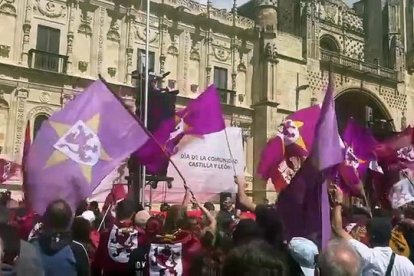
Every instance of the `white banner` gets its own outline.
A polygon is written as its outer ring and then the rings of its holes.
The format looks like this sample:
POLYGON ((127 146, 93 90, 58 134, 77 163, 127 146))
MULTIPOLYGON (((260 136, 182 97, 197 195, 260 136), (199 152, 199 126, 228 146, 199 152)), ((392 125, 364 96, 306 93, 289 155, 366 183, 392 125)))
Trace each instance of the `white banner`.
POLYGON ((128 191, 127 182, 126 178, 129 174, 128 167, 126 162, 125 162, 117 168, 113 170, 109 175, 107 175, 95 189, 92 193, 88 200, 91 202, 92 201, 96 201, 99 203, 104 203, 107 196, 111 191, 114 184, 124 184, 125 186, 126 194, 128 191))
POLYGON ((393 209, 397 209, 409 203, 414 201, 414 187, 412 183, 413 182, 406 178, 403 178, 392 186, 389 195, 389 199, 391 203, 393 209))
MULTIPOLYGON (((227 143, 225 131, 218 132, 201 137, 185 136, 178 146, 178 151, 172 158, 186 180, 187 184, 194 193, 198 200, 202 202, 211 200, 216 201, 220 192, 227 192, 236 193, 236 187, 234 181, 234 169, 237 175, 244 174, 245 166, 245 157, 243 149, 242 133, 240 128, 230 127, 226 129, 229 144, 227 143), (228 146, 230 144, 231 155, 228 146)), ((170 164, 168 170, 168 176, 174 177, 173 188, 165 190, 162 183, 159 183, 158 188, 152 192, 152 198, 154 202, 159 202, 163 201, 165 196, 166 202, 181 202, 184 194, 183 182, 174 167, 170 164)))

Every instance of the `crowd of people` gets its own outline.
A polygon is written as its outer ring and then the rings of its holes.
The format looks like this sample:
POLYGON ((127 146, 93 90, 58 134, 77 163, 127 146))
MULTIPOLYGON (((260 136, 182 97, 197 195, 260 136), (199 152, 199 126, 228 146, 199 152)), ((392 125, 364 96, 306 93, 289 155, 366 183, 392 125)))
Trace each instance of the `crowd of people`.
POLYGON ((391 213, 378 209, 371 214, 362 208, 344 206, 343 192, 333 184, 330 189, 332 214, 332 238, 322 250, 316 238, 296 237, 286 241, 283 234, 283 223, 276 213, 277 205, 255 205, 244 192, 244 179, 238 176, 236 183, 239 187, 238 200, 243 207, 251 212, 238 213, 230 197, 224 200, 218 213, 211 202, 200 204, 187 192, 181 205, 163 205, 162 212, 150 213, 130 199, 123 199, 107 212, 100 211, 97 202, 83 203, 74 211, 63 199, 51 202, 42 217, 32 213, 25 207, 10 209, 4 204, 0 206, 1 275, 29 275, 33 276, 76 275, 108 276, 115 275, 246 275, 305 276, 324 275, 347 276, 376 275, 395 276, 414 275, 414 214, 412 206, 405 206, 398 212, 391 213), (390 243, 394 231, 402 234, 404 242, 400 244, 390 243), (192 211, 186 210, 190 200, 193 205, 192 211))

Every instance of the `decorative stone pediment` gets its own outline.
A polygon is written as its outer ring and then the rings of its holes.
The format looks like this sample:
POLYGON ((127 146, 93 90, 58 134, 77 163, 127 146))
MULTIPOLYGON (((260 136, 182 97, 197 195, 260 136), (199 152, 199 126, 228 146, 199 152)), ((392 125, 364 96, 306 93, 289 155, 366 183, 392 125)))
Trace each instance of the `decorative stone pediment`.
MULTIPOLYGON (((146 41, 147 36, 147 32, 145 27, 142 27, 136 24, 135 26, 134 24, 134 31, 135 39, 137 40, 146 41)), ((158 30, 155 30, 150 28, 149 35, 149 43, 153 43, 158 41, 159 35, 159 34, 158 30)))
POLYGON ((43 0, 36 0, 36 5, 34 6, 34 10, 36 10, 42 15, 47 17, 52 18, 66 17, 67 11, 66 5, 59 3, 51 1, 43 0))
POLYGON ((229 58, 231 53, 230 54, 230 50, 220 46, 213 46, 213 51, 214 55, 217 60, 225 62, 228 61, 229 58))
POLYGON ((15 4, 15 0, 0 0, 0 13, 16 16, 17 12, 16 8, 14 4, 15 4))

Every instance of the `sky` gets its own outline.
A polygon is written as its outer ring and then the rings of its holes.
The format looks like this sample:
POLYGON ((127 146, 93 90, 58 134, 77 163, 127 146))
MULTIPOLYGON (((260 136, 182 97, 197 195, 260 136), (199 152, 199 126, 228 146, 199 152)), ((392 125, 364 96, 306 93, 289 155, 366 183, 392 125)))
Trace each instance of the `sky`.
MULTIPOLYGON (((211 0, 213 4, 214 7, 224 9, 231 9, 233 4, 233 0, 211 0)), ((359 1, 357 0, 345 0, 345 1, 351 8, 353 3, 359 1)), ((249 1, 250 0, 237 0, 237 5, 240 6, 245 3, 249 1)), ((198 1, 198 2, 206 4, 207 2, 207 0, 195 0, 198 1)))

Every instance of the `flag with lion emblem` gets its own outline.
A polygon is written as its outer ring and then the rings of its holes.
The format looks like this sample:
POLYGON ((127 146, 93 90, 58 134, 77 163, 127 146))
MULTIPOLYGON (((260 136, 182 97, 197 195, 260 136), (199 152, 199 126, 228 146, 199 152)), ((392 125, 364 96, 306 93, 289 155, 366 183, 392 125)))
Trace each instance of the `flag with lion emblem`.
POLYGON ((53 114, 41 127, 28 154, 27 167, 29 196, 35 210, 38 214, 43 214, 48 204, 57 199, 65 199, 74 209, 81 200, 87 198, 102 180, 106 176, 133 152, 143 146, 150 138, 148 133, 139 121, 126 109, 122 103, 109 89, 103 81, 97 80, 80 95, 70 102, 61 110, 53 114))

